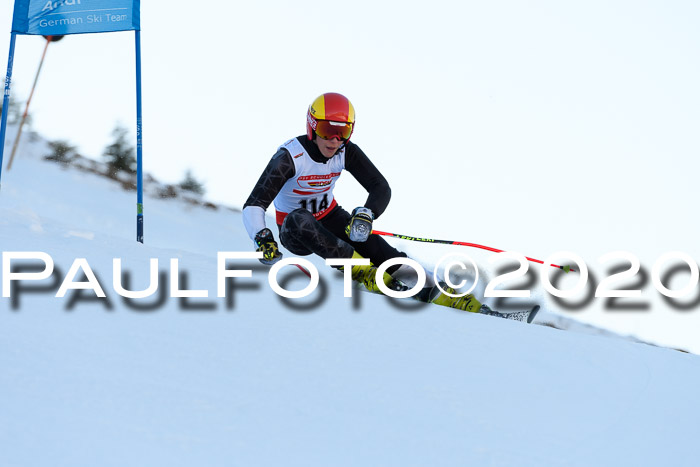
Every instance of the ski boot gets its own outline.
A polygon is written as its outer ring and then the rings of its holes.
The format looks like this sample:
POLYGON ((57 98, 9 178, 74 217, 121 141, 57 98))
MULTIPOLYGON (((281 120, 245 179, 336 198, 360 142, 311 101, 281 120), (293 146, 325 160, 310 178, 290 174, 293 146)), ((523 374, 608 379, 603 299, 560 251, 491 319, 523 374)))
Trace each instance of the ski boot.
MULTIPOLYGON (((357 265, 351 266, 351 276, 353 280, 362 283, 368 291, 381 294, 383 294, 377 285, 377 267, 376 267, 370 263, 369 265, 357 265)), ((404 287, 389 274, 384 272, 382 280, 386 286, 392 290, 402 290, 404 287)), ((363 257, 356 252, 354 252, 352 258, 355 259, 363 259, 363 257)), ((344 270, 341 266, 340 270, 344 270)))
MULTIPOLYGON (((480 302, 471 294, 463 295, 465 296, 452 297, 443 293, 436 285, 431 292, 431 296, 427 302, 465 311, 479 313, 482 306, 480 302)), ((446 292, 452 294, 456 293, 455 289, 447 287, 443 284, 440 284, 446 292)))

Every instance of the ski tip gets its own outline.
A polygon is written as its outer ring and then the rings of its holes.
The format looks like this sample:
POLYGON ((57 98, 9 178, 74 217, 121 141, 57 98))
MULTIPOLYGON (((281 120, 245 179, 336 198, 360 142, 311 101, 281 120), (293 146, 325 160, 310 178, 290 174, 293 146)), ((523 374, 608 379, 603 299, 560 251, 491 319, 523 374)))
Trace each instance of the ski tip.
POLYGON ((539 304, 538 306, 537 304, 530 312, 527 319, 527 324, 532 323, 540 308, 539 304))

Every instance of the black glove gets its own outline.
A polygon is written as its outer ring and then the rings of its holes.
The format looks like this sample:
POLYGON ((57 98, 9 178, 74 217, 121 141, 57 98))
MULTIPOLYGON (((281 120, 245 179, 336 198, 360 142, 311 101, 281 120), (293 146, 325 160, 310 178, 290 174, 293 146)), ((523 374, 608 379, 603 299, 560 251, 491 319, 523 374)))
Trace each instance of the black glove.
POLYGON ((266 228, 257 233, 255 237, 255 244, 259 247, 255 250, 263 253, 263 258, 258 259, 260 262, 267 265, 272 265, 281 259, 283 255, 279 250, 276 242, 270 229, 266 228))
POLYGON ((351 241, 356 242, 366 242, 372 231, 372 224, 374 217, 372 212, 370 209, 363 207, 358 207, 353 210, 351 219, 346 228, 346 233, 351 241))

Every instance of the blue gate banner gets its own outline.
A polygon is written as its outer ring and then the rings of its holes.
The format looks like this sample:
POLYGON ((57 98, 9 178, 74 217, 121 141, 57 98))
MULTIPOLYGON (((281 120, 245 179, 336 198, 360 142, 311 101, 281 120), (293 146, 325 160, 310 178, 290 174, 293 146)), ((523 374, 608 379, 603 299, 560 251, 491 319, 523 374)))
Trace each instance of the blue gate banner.
POLYGON ((140 0, 15 0, 12 32, 19 34, 44 35, 43 36, 109 32, 132 30, 140 30, 140 0))

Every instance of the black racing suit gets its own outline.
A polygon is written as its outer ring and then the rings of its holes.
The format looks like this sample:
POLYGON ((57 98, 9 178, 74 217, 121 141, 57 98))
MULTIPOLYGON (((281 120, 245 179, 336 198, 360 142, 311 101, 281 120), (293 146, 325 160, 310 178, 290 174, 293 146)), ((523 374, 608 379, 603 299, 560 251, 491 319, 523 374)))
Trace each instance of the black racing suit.
MULTIPOLYGON (((309 210, 299 208, 289 213, 279 227, 280 240, 283 246, 296 255, 302 256, 314 253, 324 258, 350 258, 354 250, 377 266, 388 259, 407 256, 390 245, 381 236, 371 234, 367 242, 351 242, 344 231, 351 218, 351 214, 338 205, 320 219, 315 219, 309 210)), ((345 168, 366 189, 369 194, 364 206, 372 211, 376 219, 383 213, 389 203, 391 192, 388 182, 360 148, 352 142, 347 142, 345 148, 345 168)), ((252 191, 244 206, 257 206, 266 211, 285 183, 295 175, 295 167, 290 153, 282 147, 271 159, 252 191)), ((303 135, 296 138, 316 163, 327 163, 329 159, 324 157, 314 142, 303 135)))

